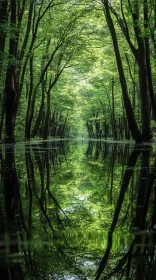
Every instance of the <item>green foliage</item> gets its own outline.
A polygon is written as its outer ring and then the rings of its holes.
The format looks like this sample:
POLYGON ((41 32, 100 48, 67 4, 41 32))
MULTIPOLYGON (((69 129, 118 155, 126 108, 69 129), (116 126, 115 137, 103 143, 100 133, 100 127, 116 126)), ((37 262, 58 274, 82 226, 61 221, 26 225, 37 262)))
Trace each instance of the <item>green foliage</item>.
MULTIPOLYGON (((22 4, 16 6, 17 14, 21 14, 21 18, 16 18, 15 23, 10 24, 10 15, 0 22, 2 38, 4 42, 4 48, 0 54, 0 90, 4 93, 7 68, 11 65, 15 66, 14 82, 17 94, 17 107, 15 128, 16 140, 23 139, 29 134, 33 137, 43 137, 43 131, 48 130, 47 137, 56 137, 51 132, 55 124, 50 121, 54 112, 62 116, 62 122, 56 127, 57 133, 62 130, 60 125, 66 126, 66 133, 60 137, 68 136, 75 137, 88 134, 87 121, 93 125, 94 137, 99 137, 97 132, 96 121, 100 121, 100 127, 103 137, 113 137, 116 133, 118 138, 124 138, 128 132, 125 110, 123 103, 121 87, 112 41, 103 11, 104 1, 99 2, 86 0, 76 1, 32 1, 26 0, 22 11, 22 4), (17 42, 17 50, 16 55, 9 53, 10 38, 17 42), (110 126, 107 134, 105 130, 103 122, 110 126), (67 114, 69 119, 66 124, 67 114)), ((135 9, 134 1, 113 1, 109 7, 116 32, 130 99, 137 124, 142 124, 140 91, 139 84, 139 67, 132 51, 131 44, 136 50, 138 46, 132 14, 135 9)), ((154 4, 150 1, 147 6, 150 15, 148 23, 144 19, 143 3, 139 1, 139 17, 136 23, 140 31, 140 38, 149 40, 151 58, 150 62, 153 86, 155 91, 155 27, 154 23, 155 17, 154 4)), ((0 132, 5 131, 5 117, 3 108, 4 98, 1 93, 1 109, 3 127, 0 132)), ((8 12, 10 8, 9 2, 7 8, 8 12)))

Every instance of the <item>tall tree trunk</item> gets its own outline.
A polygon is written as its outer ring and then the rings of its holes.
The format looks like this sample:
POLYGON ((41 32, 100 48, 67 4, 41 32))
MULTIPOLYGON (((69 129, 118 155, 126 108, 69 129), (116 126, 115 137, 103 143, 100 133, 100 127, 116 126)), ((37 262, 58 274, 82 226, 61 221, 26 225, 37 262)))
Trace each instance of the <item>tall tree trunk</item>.
POLYGON ((113 136, 116 141, 118 137, 117 136, 116 122, 115 117, 115 108, 114 104, 115 106, 114 102, 115 104, 114 99, 114 77, 112 77, 111 89, 112 97, 112 126, 113 136))
POLYGON ((43 139, 47 139, 47 138, 49 134, 49 130, 50 116, 50 87, 47 92, 47 108, 45 120, 44 125, 43 132, 43 136, 42 134, 43 139))
POLYGON ((147 75, 146 62, 146 54, 144 42, 143 40, 140 40, 138 47, 138 51, 139 57, 138 62, 139 60, 139 83, 140 91, 141 107, 142 125, 142 137, 144 141, 147 141, 151 139, 150 122, 150 115, 149 96, 149 92, 147 75))
POLYGON ((108 0, 103 0, 104 7, 104 11, 106 19, 111 35, 113 43, 116 60, 119 74, 122 91, 122 94, 125 108, 126 114, 128 121, 129 127, 132 135, 136 142, 141 142, 142 140, 142 136, 138 128, 138 126, 136 122, 133 110, 130 99, 128 93, 127 85, 122 63, 121 57, 118 44, 116 33, 114 26, 113 21, 111 17, 108 4, 108 0))
MULTIPOLYGON (((152 109, 155 115, 156 103, 153 90, 151 68, 150 61, 149 44, 147 32, 148 28, 149 21, 148 16, 148 5, 147 0, 144 0, 140 3, 139 0, 132 1, 128 0, 129 10, 131 14, 133 22, 133 26, 134 32, 138 46, 138 48, 136 48, 131 40, 127 22, 125 17, 124 12, 123 0, 121 1, 122 20, 119 16, 115 11, 111 5, 109 7, 116 17, 117 20, 133 54, 137 62, 139 69, 139 82, 140 96, 141 108, 142 130, 142 140, 147 141, 151 139, 150 122, 150 109, 149 102, 151 98, 152 109), (143 19, 140 15, 140 5, 142 5, 143 11, 143 19), (144 25, 144 30, 141 29, 141 24, 143 20, 144 25)), ((108 1, 104 0, 107 2, 108 7, 108 1)))
POLYGON ((14 134, 15 122, 15 115, 16 117, 15 109, 15 105, 17 101, 16 98, 16 91, 15 87, 16 83, 16 66, 14 60, 16 57, 17 52, 16 31, 16 1, 12 0, 10 2, 11 15, 10 18, 11 29, 12 27, 14 31, 13 37, 10 38, 9 45, 9 57, 11 61, 12 62, 9 62, 7 71, 6 75, 5 88, 5 111, 6 115, 5 126, 5 141, 10 142, 14 142, 15 140, 14 134))
POLYGON ((151 68, 150 53, 149 36, 145 34, 148 32, 149 26, 148 8, 148 5, 147 0, 144 0, 144 23, 145 35, 145 39, 146 59, 147 77, 149 89, 149 94, 151 102, 153 117, 156 122, 156 100, 153 87, 152 74, 151 68))
POLYGON ((5 141, 8 142, 14 142, 15 140, 14 132, 15 124, 15 112, 16 94, 15 86, 14 75, 15 68, 12 64, 7 70, 6 80, 5 91, 5 112, 6 116, 5 121, 5 141))
POLYGON ((7 13, 8 1, 4 0, 3 0, 0 5, 0 73, 1 73, 3 62, 3 56, 5 45, 6 36, 6 32, 4 30, 6 29, 2 26, 5 25, 7 23, 8 17, 7 13))
POLYGON ((25 138, 26 140, 30 140, 30 135, 31 125, 33 114, 31 108, 32 108, 31 104, 32 106, 31 102, 34 102, 32 101, 33 87, 33 55, 30 59, 30 85, 28 97, 27 111, 26 115, 25 130, 25 138))
POLYGON ((40 107, 38 115, 35 122, 34 126, 32 130, 31 137, 32 135, 32 138, 36 136, 38 132, 42 119, 44 107, 44 93, 45 95, 44 90, 45 90, 44 87, 44 80, 42 83, 42 98, 40 107))
MULTIPOLYGON (((147 58, 147 53, 149 56, 149 54, 146 50, 147 44, 145 44, 145 39, 142 34, 140 27, 139 14, 139 2, 138 0, 133 3, 133 7, 132 5, 130 1, 129 0, 129 5, 132 16, 133 21, 133 25, 136 38, 138 44, 138 48, 136 53, 135 54, 139 69, 139 80, 140 94, 141 106, 142 126, 142 137, 144 141, 147 141, 151 139, 150 122, 150 116, 149 95, 149 89, 147 71, 147 64, 146 66, 147 58)), ((144 16, 144 28, 146 27, 147 29, 147 23, 145 23, 146 20, 148 20, 147 15, 147 8, 144 7, 147 5, 146 0, 143 1, 144 16)), ((145 32, 148 30, 144 30, 145 32)))
POLYGON ((2 138, 2 132, 4 119, 5 111, 5 104, 3 101, 2 108, 1 116, 0 125, 0 142, 2 138))

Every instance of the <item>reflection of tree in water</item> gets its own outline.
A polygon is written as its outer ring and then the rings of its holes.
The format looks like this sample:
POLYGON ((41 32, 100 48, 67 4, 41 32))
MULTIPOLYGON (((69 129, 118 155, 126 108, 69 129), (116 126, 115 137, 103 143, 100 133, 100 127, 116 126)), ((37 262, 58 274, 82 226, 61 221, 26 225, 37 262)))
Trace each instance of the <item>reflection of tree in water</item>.
POLYGON ((22 271, 21 266, 18 262, 15 265, 11 264, 11 259, 13 255, 18 259, 19 253, 18 243, 17 236, 17 232, 19 229, 19 225, 17 216, 20 211, 20 200, 21 202, 19 184, 17 176, 15 164, 14 149, 14 145, 5 145, 5 158, 3 160, 2 149, 0 154, 1 162, 1 176, 2 180, 1 189, 2 190, 1 197, 2 199, 2 192, 4 196, 4 200, 1 199, 1 211, 0 215, 1 221, 0 235, 2 246, 0 249, 0 273, 3 278, 7 280, 11 279, 15 280, 16 279, 24 279, 22 271), (4 254, 7 250, 7 257, 4 263, 4 254), (8 270, 7 264, 10 268, 8 270))
POLYGON ((64 146, 53 142, 50 144, 45 142, 41 146, 31 145, 26 146, 25 151, 25 158, 26 164, 25 168, 27 180, 21 185, 17 174, 15 159, 14 146, 5 146, 5 159, 1 150, 1 174, 3 181, 4 199, 1 193, 1 202, 5 206, 0 210, 1 226, 1 238, 4 244, 0 248, 0 254, 1 260, 0 271, 6 280, 38 279, 48 279, 52 277, 57 280, 57 275, 52 275, 60 268, 60 272, 64 269, 77 271, 80 276, 81 272, 76 266, 74 259, 64 249, 67 245, 66 235, 64 229, 69 225, 70 221, 61 207, 53 194, 51 186, 51 170, 55 170, 63 161, 66 161, 66 150, 64 146), (7 246, 8 250, 7 255, 3 263, 2 260, 4 257, 7 246), (61 244, 60 239, 61 239, 64 244, 61 244), (4 239, 7 234, 7 240, 4 239))
MULTIPOLYGON (((59 172, 63 172, 67 183, 73 178, 72 185, 75 178, 68 168, 70 156, 66 145, 53 142, 44 142, 39 145, 29 144, 25 146, 25 162, 17 154, 14 146, 8 145, 0 152, 1 172, 1 191, 0 200, 1 204, 0 215, 1 222, 0 226, 2 242, 0 248, 0 258, 1 263, 0 272, 4 274, 5 279, 33 279, 59 279, 64 279, 65 275, 78 279, 114 279, 154 279, 155 259, 155 248, 156 202, 156 192, 154 183, 156 170, 156 160, 152 158, 152 152, 150 147, 135 146, 133 150, 127 145, 118 144, 116 145, 104 143, 100 142, 90 142, 86 153, 87 161, 82 165, 83 159, 78 166, 79 173, 90 177, 90 202, 94 202, 99 197, 103 200, 103 194, 108 190, 108 205, 116 206, 111 221, 100 220, 110 225, 108 233, 107 247, 94 277, 93 271, 99 262, 99 254, 100 248, 89 250, 82 231, 73 239, 72 230, 77 229, 76 222, 79 216, 78 225, 84 225, 87 220, 87 213, 91 215, 91 212, 82 206, 73 208, 75 212, 70 215, 65 210, 64 201, 69 195, 68 191, 62 194, 56 191, 57 185, 56 181, 59 172), (123 227, 127 227, 127 231, 131 230, 133 237, 132 241, 122 252, 113 248, 114 237, 116 230, 123 227), (89 262, 96 265, 92 270, 88 271, 86 266, 89 262), (97 181, 97 188, 102 184, 99 191, 92 189, 97 181), (4 262, 4 251, 8 250, 4 262), (103 175, 105 181, 101 180, 103 175)), ((79 186, 80 194, 86 187, 84 179, 79 186)), ((75 158, 73 162, 78 161, 79 152, 70 158, 75 158)), ((104 203, 101 207, 107 207, 104 203)), ((102 237, 100 242, 104 242, 102 237)))
POLYGON ((113 279, 117 277, 116 279, 154 279, 156 270, 155 267, 155 249, 156 239, 154 229, 155 231, 156 219, 156 192, 154 183, 156 172, 156 159, 155 159, 152 167, 150 169, 150 154, 151 150, 149 146, 142 147, 136 146, 135 147, 131 154, 127 163, 127 167, 124 172, 122 181, 121 188, 113 218, 108 234, 108 239, 107 248, 98 268, 96 272, 95 280, 102 279, 113 279), (125 195, 128 188, 134 172, 134 168, 140 155, 141 153, 141 164, 139 178, 136 179, 136 186, 137 196, 135 213, 131 231, 134 231, 135 235, 130 247, 120 259, 117 255, 114 258, 118 259, 112 269, 111 263, 113 259, 111 252, 113 241, 113 234, 116 228, 120 216, 125 195), (153 201, 153 207, 149 206, 153 201))

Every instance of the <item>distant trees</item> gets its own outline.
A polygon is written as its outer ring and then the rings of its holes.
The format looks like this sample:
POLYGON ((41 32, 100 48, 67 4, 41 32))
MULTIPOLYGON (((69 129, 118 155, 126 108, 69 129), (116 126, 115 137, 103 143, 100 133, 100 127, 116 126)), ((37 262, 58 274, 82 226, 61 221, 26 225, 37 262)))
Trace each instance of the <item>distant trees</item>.
MULTIPOLYGON (((1 79, 0 83, 2 95, 1 100, 2 109, 1 116, 0 134, 4 136, 6 142, 15 142, 15 134, 19 133, 19 127, 21 132, 20 137, 25 137, 25 139, 29 139, 38 135, 45 139, 49 136, 60 136, 63 137, 67 134, 67 126, 68 112, 64 113, 59 107, 52 110, 52 101, 51 97, 53 89, 63 72, 68 67, 72 67, 72 61, 76 53, 80 52, 82 43, 80 37, 80 28, 77 29, 79 18, 81 18, 81 10, 75 13, 75 6, 71 5, 70 1, 64 1, 64 2, 52 0, 52 1, 43 0, 39 2, 26 0, 20 1, 2 1, 0 5, 0 23, 1 27, 0 46, 0 65, 1 79), (53 135, 51 133, 56 125, 56 115, 59 115, 57 128, 53 135)), ((64 104, 67 104, 65 99, 64 104)))
POLYGON ((46 140, 49 136, 65 138, 72 133, 75 137, 79 127, 81 134, 96 138, 128 139, 133 138, 137 142, 150 140, 155 130, 156 112, 155 83, 156 79, 155 70, 156 43, 155 36, 155 3, 146 0, 142 1, 121 0, 113 1, 103 0, 99 3, 95 1, 67 1, 53 0, 31 1, 27 0, 5 1, 0 2, 0 83, 1 95, 0 102, 1 106, 0 133, 0 139, 10 142, 14 142, 15 138, 19 140, 40 137, 46 140))

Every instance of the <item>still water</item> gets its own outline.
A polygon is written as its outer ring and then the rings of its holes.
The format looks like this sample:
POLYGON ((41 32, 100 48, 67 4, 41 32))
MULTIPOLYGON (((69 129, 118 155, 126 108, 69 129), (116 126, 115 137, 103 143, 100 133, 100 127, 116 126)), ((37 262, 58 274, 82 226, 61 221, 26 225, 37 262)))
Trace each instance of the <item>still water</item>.
POLYGON ((156 171, 156 144, 134 146, 134 144, 79 140, 67 141, 51 141, 28 143, 17 143, 13 145, 0 145, 0 169, 1 175, 0 206, 0 274, 4 280, 46 280, 50 279, 63 280, 71 280, 126 279, 151 280, 156 279, 156 185, 155 179, 156 171))

